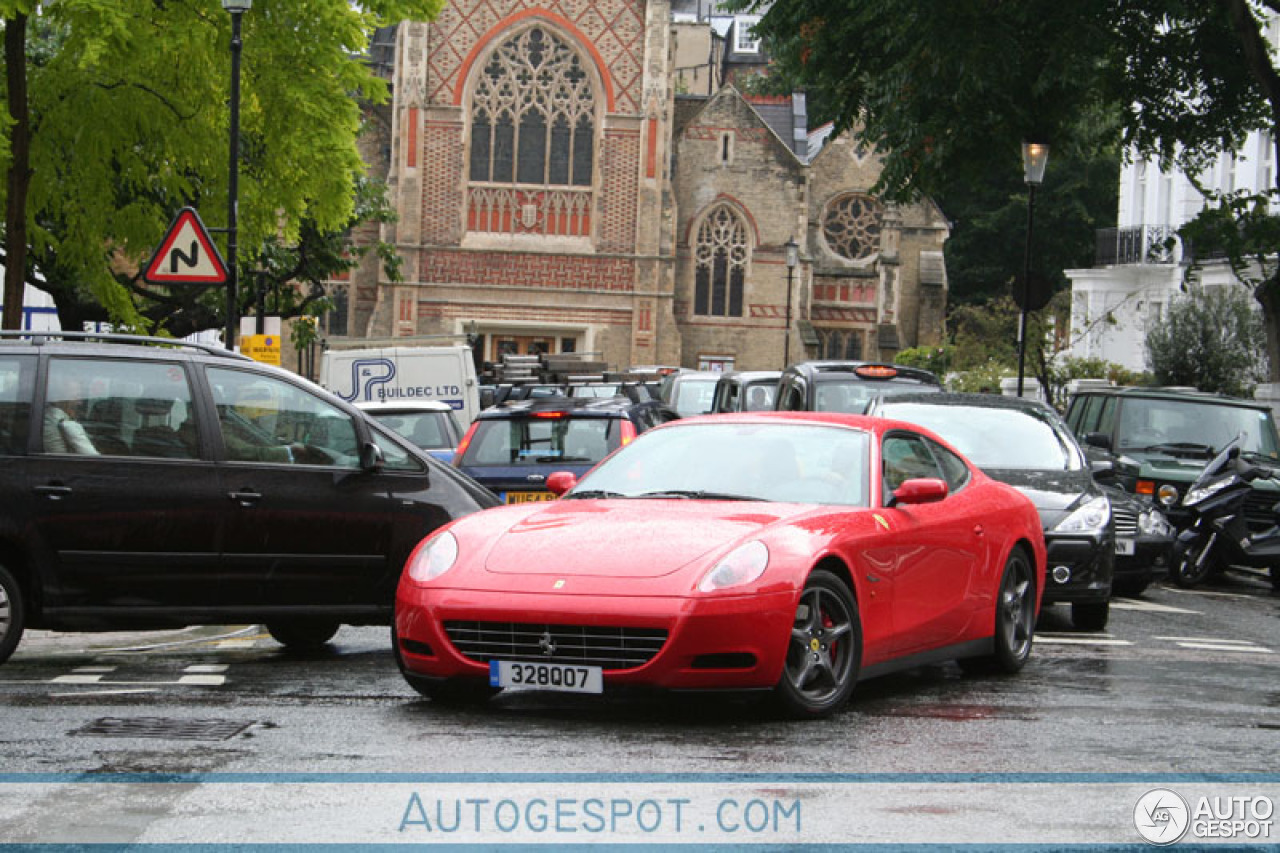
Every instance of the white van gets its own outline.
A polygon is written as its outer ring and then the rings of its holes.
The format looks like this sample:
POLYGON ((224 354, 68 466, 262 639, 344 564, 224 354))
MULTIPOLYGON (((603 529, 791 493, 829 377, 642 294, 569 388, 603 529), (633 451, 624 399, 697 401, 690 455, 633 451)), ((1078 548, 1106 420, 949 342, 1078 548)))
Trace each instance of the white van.
POLYGON ((460 424, 469 425, 479 411, 479 390, 471 349, 464 345, 422 347, 393 347, 324 351, 320 373, 320 384, 339 397, 353 403, 442 401, 456 412, 460 424))

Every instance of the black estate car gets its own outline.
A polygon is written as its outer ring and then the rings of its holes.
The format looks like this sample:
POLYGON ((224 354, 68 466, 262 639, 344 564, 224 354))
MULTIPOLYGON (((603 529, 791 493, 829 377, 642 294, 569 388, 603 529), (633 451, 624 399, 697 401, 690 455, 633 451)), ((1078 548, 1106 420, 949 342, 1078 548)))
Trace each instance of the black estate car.
POLYGON ((858 361, 808 361, 794 364, 786 368, 779 379, 775 407, 779 411, 820 411, 864 414, 875 397, 893 394, 941 391, 941 381, 931 371, 899 365, 858 361))
POLYGON ((990 476, 1018 488, 1032 500, 1040 514, 1045 534, 1048 568, 1043 603, 1070 602, 1074 626, 1083 630, 1103 630, 1108 620, 1116 547, 1116 530, 1110 500, 1094 480, 1085 455, 1057 414, 1043 403, 996 395, 936 393, 882 397, 872 404, 870 414, 919 424, 936 432, 990 476))
POLYGON ((78 333, 0 332, 0 661, 12 654, 26 626, 67 631, 171 628, 195 624, 262 622, 282 644, 305 646, 326 642, 342 624, 389 624, 396 585, 406 557, 424 535, 450 520, 497 503, 492 494, 317 386, 291 373, 218 348, 172 340, 78 333))

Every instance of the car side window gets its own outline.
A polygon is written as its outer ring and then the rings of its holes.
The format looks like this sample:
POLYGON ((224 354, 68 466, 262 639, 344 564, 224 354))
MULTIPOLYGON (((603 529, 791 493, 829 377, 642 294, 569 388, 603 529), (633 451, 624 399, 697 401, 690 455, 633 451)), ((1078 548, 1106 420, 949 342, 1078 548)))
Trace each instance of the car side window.
POLYGON ((1118 399, 1114 397, 1107 397, 1104 402, 1098 422, 1095 431, 1105 434, 1109 436, 1113 434, 1119 405, 1118 399))
POLYGON ((22 356, 16 357, 0 356, 0 454, 8 455, 24 453, 26 446, 30 416, 30 393, 35 362, 33 358, 22 356))
POLYGON ((962 459, 943 446, 933 441, 928 441, 928 446, 932 451, 937 461, 949 488, 949 492, 953 493, 963 487, 970 480, 970 471, 962 459))
POLYGON ((896 433, 885 437, 882 446, 883 484, 883 493, 888 496, 907 480, 921 478, 938 478, 945 479, 923 438, 919 436, 896 433))
POLYGON ((354 469, 359 467, 359 449, 353 417, 310 392, 274 377, 247 371, 209 367, 207 375, 212 389, 226 456, 229 461, 251 461, 354 469))
POLYGON ((384 471, 396 471, 419 472, 423 471, 423 465, 400 446, 382 433, 380 429, 371 425, 370 430, 374 444, 378 447, 382 455, 384 471))
POLYGON ((801 411, 805 410, 805 389, 803 383, 796 382, 786 387, 777 409, 791 411, 801 411))
POLYGON ((199 458, 197 421, 187 374, 179 363, 132 360, 56 358, 49 361, 42 425, 42 447, 46 453, 82 455, 127 456, 187 459, 199 458))

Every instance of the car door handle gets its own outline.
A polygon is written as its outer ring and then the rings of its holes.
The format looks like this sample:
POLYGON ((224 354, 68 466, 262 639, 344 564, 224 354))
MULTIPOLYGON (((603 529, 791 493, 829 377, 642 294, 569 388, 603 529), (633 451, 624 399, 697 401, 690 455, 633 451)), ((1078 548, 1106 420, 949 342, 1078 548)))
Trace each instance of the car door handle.
POLYGON ((261 494, 249 488, 242 488, 241 490, 229 492, 228 496, 232 501, 237 502, 243 507, 251 507, 258 503, 262 498, 261 494))
POLYGON ((51 500, 59 500, 70 495, 73 491, 70 487, 63 485, 50 484, 50 485, 37 486, 33 489, 36 493, 47 497, 51 500))

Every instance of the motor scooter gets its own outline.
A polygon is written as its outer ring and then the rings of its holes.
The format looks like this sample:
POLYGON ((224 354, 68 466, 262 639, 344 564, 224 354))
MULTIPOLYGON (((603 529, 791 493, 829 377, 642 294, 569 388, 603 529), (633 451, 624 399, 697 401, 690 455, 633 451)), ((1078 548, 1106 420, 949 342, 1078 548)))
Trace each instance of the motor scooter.
POLYGON ((1258 533, 1250 533, 1245 513, 1245 504, 1255 480, 1280 478, 1280 472, 1254 463, 1248 458, 1256 455, 1241 452, 1242 434, 1231 441, 1202 471, 1183 497, 1182 508, 1190 514, 1190 520, 1180 532, 1173 546, 1170 577, 1179 587, 1190 588, 1233 565, 1269 569, 1272 586, 1280 590, 1280 512, 1280 502, 1272 508, 1273 524, 1258 533))

